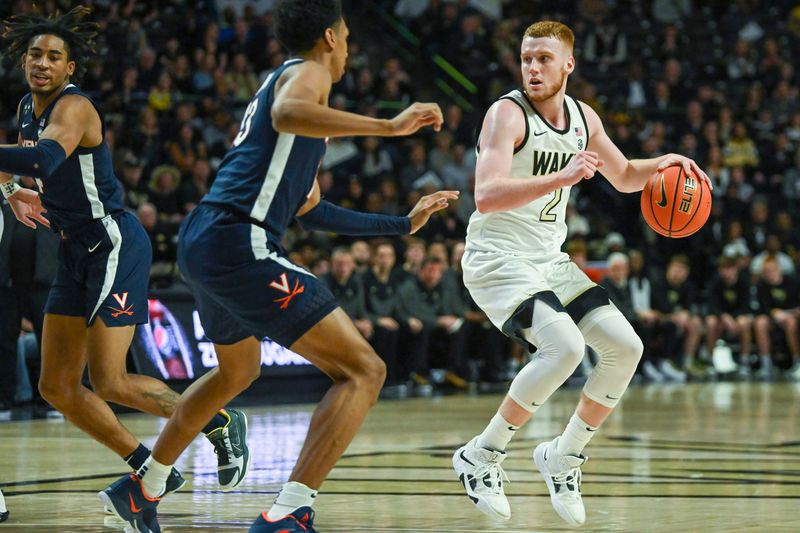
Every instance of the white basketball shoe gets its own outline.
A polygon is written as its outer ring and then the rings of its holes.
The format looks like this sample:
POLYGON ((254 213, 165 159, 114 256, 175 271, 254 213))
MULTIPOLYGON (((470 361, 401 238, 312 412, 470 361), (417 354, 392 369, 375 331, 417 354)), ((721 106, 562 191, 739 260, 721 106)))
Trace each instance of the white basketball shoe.
POLYGON ((558 437, 552 441, 539 444, 534 451, 533 456, 534 461, 545 481, 549 490, 551 498, 551 503, 561 518, 573 526, 581 526, 585 521, 585 511, 580 490, 581 480, 581 473, 580 466, 586 462, 587 457, 580 455, 561 455, 556 452, 558 437))
POLYGON ((509 481, 501 465, 507 454, 503 452, 477 447, 477 436, 457 450, 453 456, 453 466, 469 497, 479 510, 490 516, 504 520, 508 520, 511 515, 510 505, 504 493, 503 483, 509 481))

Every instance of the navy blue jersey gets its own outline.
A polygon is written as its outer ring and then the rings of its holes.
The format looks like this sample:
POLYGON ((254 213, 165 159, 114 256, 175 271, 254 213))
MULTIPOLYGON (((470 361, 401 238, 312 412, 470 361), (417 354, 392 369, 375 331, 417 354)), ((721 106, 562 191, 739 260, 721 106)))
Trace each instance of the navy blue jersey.
POLYGON ((224 159, 212 187, 202 202, 214 204, 244 217, 266 230, 268 241, 274 245, 278 245, 293 217, 306 200, 312 188, 318 168, 325 151, 325 140, 278 132, 273 127, 271 116, 276 81, 288 67, 301 63, 303 59, 293 59, 287 61, 269 75, 248 105, 238 133, 224 159))
MULTIPOLYGON (((111 153, 105 141, 105 128, 103 127, 103 141, 97 146, 90 148, 79 147, 45 180, 35 180, 40 190, 42 203, 48 212, 47 216, 51 223, 53 230, 71 231, 94 220, 101 219, 108 214, 115 214, 123 211, 123 200, 121 186, 114 173, 111 153)), ((35 116, 31 93, 27 94, 20 103, 19 124, 23 146, 34 146, 38 143, 39 137, 47 125, 52 111, 62 96, 76 94, 87 98, 97 110, 102 124, 103 120, 102 114, 89 97, 73 84, 69 84, 49 105, 39 118, 35 116)))

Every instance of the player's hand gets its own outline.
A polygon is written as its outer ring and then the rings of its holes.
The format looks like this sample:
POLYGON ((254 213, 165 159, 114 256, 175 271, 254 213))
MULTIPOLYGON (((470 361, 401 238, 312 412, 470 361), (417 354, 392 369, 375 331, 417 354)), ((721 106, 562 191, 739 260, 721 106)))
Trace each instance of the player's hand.
POLYGON ((599 155, 595 152, 585 151, 580 151, 571 159, 567 165, 561 172, 561 176, 565 186, 572 186, 584 179, 591 179, 599 168, 603 166, 603 161, 599 159, 599 155))
POLYGON ((50 228, 50 221, 42 215, 47 212, 41 203, 41 199, 38 193, 32 190, 23 188, 19 190, 7 199, 11 208, 17 219, 24 225, 35 230, 37 221, 47 228, 50 228))
POLYGON ((691 174, 692 171, 701 179, 707 183, 709 190, 713 190, 713 183, 709 177, 699 166, 694 160, 679 154, 667 154, 657 168, 657 172, 661 172, 671 166, 682 166, 686 174, 691 174))
POLYGON ((411 229, 410 234, 413 234, 426 224, 432 214, 447 207, 449 200, 456 200, 460 192, 447 190, 445 191, 439 191, 430 195, 424 196, 419 200, 408 216, 411 222, 411 229))
POLYGON ((408 319, 408 326, 411 332, 414 334, 416 334, 423 330, 423 323, 418 318, 412 317, 408 319))
POLYGON ((390 121, 391 136, 401 136, 413 134, 421 128, 427 126, 432 126, 436 132, 440 131, 443 120, 443 114, 438 104, 432 103, 425 103, 415 102, 390 121))

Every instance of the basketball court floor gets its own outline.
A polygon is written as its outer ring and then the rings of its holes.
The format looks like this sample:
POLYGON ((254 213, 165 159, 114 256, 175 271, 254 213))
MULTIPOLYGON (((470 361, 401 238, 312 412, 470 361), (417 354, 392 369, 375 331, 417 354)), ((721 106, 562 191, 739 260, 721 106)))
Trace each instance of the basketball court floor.
MULTIPOLYGON (((723 383, 668 386, 653 385, 632 387, 621 406, 586 450, 590 459, 583 469, 583 489, 588 521, 582 531, 669 532, 800 531, 800 384, 723 383)), ((547 491, 530 458, 534 445, 559 433, 571 414, 579 391, 571 388, 559 391, 512 443, 504 466, 512 482, 506 486, 514 514, 509 522, 496 522, 474 509, 451 469, 451 452, 482 429, 499 402, 500 396, 452 396, 378 402, 360 433, 323 488, 317 502, 317 525, 320 532, 525 532, 570 530, 551 508, 547 491)), ((0 423, 0 481, 12 516, 0 526, 0 532, 109 532, 95 493, 126 472, 120 460, 63 420, 40 420, 0 423)), ((191 482, 181 492, 166 499, 159 508, 164 532, 244 531, 261 510, 265 510, 290 471, 305 434, 313 405, 245 408, 250 420, 250 446, 254 457, 252 471, 238 491, 224 494, 215 490, 215 456, 206 440, 198 438, 177 465, 191 482)), ((139 414, 122 416, 124 422, 150 445, 163 422, 139 414)))

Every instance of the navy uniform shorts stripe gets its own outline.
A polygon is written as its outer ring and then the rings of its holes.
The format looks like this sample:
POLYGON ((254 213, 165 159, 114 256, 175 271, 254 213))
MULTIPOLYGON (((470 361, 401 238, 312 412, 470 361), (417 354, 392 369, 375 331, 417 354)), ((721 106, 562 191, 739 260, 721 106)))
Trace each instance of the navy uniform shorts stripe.
POLYGON ((91 326, 99 315, 107 326, 112 327, 146 323, 148 319, 147 304, 148 281, 152 254, 149 239, 137 219, 128 212, 118 216, 105 218, 60 242, 58 270, 45 309, 46 313, 85 317, 87 326, 91 326))
POLYGON ((307 331, 338 307, 335 298, 322 282, 271 247, 262 258, 257 259, 253 249, 254 226, 218 208, 201 203, 182 224, 178 252, 179 267, 194 295, 203 327, 209 339, 218 344, 231 344, 252 336, 259 339, 268 338, 288 348, 307 331))

